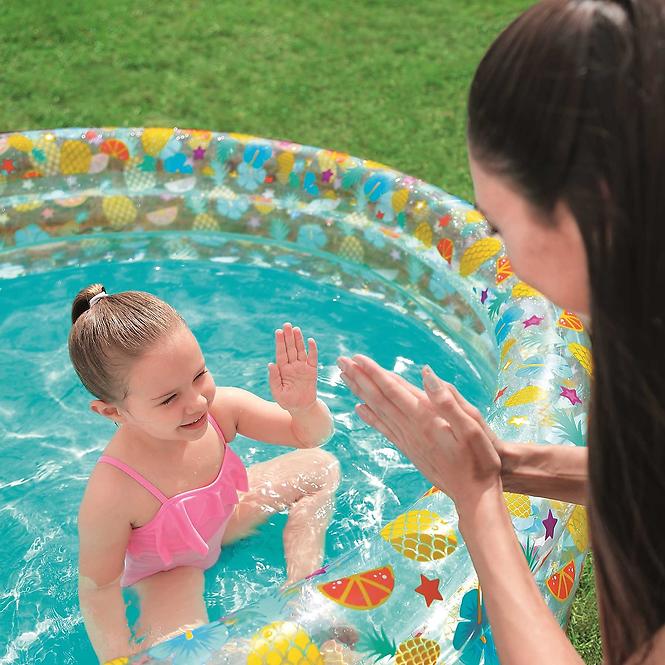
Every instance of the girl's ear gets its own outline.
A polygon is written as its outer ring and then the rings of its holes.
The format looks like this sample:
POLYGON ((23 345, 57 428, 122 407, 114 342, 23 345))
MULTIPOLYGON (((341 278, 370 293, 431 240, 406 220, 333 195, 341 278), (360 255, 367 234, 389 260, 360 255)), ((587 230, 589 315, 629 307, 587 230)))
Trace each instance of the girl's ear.
POLYGON ((90 404, 90 409, 102 416, 113 421, 118 427, 118 422, 123 422, 123 417, 118 410, 116 406, 105 402, 101 400, 93 400, 90 404))

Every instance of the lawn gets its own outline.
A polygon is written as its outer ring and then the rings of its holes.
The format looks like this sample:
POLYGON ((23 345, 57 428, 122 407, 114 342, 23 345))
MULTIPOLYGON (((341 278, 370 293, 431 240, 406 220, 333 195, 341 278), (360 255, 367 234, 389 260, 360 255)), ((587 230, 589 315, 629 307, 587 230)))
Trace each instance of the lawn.
MULTIPOLYGON (((522 0, 419 0, 410 4, 388 0, 297 0, 279 3, 256 0, 173 0, 169 2, 74 0, 3 0, 0 16, 0 131, 77 126, 171 126, 239 132, 327 147, 376 160, 429 181, 463 198, 473 200, 464 142, 466 93, 474 70, 485 49, 504 26, 532 2, 522 0)), ((573 611, 569 634, 589 665, 602 662, 590 560, 573 611)))

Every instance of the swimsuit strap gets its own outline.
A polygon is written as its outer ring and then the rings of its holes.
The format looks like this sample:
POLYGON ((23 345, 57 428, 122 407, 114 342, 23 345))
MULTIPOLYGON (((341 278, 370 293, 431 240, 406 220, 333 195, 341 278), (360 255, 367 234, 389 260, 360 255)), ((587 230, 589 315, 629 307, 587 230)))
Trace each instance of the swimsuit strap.
POLYGON ((212 425, 218 434, 224 444, 226 444, 226 440, 221 430, 221 429, 212 415, 208 411, 208 420, 212 425))
MULTIPOLYGON (((125 463, 116 458, 106 455, 102 455, 97 462, 107 463, 119 469, 131 477, 159 500, 163 504, 169 499, 157 488, 140 474, 125 463)), ((225 438, 218 424, 212 415, 208 412, 208 420, 218 434, 222 441, 223 445, 227 444, 225 438)))
POLYGON ((140 474, 123 462, 113 457, 106 455, 104 455, 99 458, 98 462, 107 463, 119 469, 131 477, 153 495, 162 503, 165 503, 168 499, 162 492, 140 474))

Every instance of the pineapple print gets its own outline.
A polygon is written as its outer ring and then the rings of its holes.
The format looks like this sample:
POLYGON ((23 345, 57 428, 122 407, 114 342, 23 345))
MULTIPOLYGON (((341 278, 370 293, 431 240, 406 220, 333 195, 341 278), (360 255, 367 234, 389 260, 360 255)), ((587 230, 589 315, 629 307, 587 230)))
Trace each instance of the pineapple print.
POLYGON ((89 171, 92 158, 91 150, 87 144, 81 141, 68 140, 64 142, 61 147, 60 154, 60 169, 63 175, 67 175, 85 173, 89 171))
POLYGON ((464 277, 468 276, 475 272, 481 265, 493 257, 501 251, 502 245, 501 241, 496 238, 482 238, 474 243, 465 250, 460 262, 460 274, 464 277))
POLYGON ((139 192, 154 187, 156 183, 156 178, 155 173, 143 171, 140 167, 144 158, 136 156, 127 160, 124 175, 125 181, 129 190, 139 192))
POLYGON ((588 522, 586 509, 582 506, 576 505, 568 522, 567 528, 578 550, 582 552, 587 549, 589 544, 588 533, 588 522))
POLYGON ((8 145, 12 148, 21 152, 29 153, 33 147, 33 142, 27 137, 23 135, 19 134, 12 134, 8 139, 8 145))
POLYGON ((342 242, 338 250, 340 257, 359 263, 363 262, 364 258, 364 249, 359 239, 353 236, 347 236, 342 242))
POLYGON ((530 498, 526 495, 507 492, 504 492, 504 498, 509 511, 511 515, 518 518, 525 519, 530 517, 532 508, 530 498))
POLYGON ((570 343, 568 346, 569 351, 581 365, 588 375, 593 375, 593 364, 591 351, 586 347, 580 344, 574 343, 570 343))
POLYGON ((219 225, 217 221, 213 216, 208 213, 203 213, 196 215, 192 225, 193 230, 208 231, 219 231, 219 225))
POLYGON ((246 665, 324 665, 324 661, 319 649, 302 627, 293 622, 276 621, 262 628, 257 634, 252 637, 250 644, 251 649, 247 657, 246 665))
POLYGON ((277 179, 281 184, 285 184, 288 182, 289 176, 293 168, 295 161, 293 153, 289 152, 284 152, 279 154, 276 160, 277 162, 277 179))
POLYGON ((409 191, 406 189, 399 189, 392 194, 392 206, 395 213, 399 213, 403 211, 406 206, 408 202, 409 191))
POLYGON ((114 229, 120 229, 129 225, 135 220, 137 213, 136 209, 132 201, 128 198, 124 196, 111 196, 103 199, 102 204, 102 208, 105 215, 114 229))
POLYGON ((505 406, 510 407, 523 405, 532 403, 537 401, 541 401, 545 399, 546 395, 545 391, 541 388, 536 386, 528 386, 521 389, 508 398, 505 402, 505 406))
POLYGON ((173 134, 173 130, 166 128, 149 128, 144 130, 141 140, 145 153, 154 157, 158 155, 165 146, 173 134))
POLYGON ((34 147, 38 150, 38 157, 33 150, 30 158, 34 167, 40 170, 43 175, 48 176, 59 175, 60 171, 59 149, 54 136, 49 134, 38 140, 34 147))
POLYGON ((436 641, 417 635, 402 642, 396 647, 394 641, 387 637, 382 628, 380 633, 371 628, 371 633, 358 644, 358 649, 371 653, 370 658, 377 660, 394 656, 394 665, 437 665, 441 654, 441 647, 436 641))
POLYGON ((540 297, 542 295, 538 291, 524 282, 518 282, 512 289, 512 298, 536 297, 540 297))
POLYGON ((428 510, 414 510, 401 515, 383 528, 381 532, 382 537, 397 551, 407 558, 421 562, 439 560, 453 553, 457 547, 457 538, 455 533, 439 515, 428 510))
POLYGON ((414 233, 414 236, 427 248, 431 247, 433 238, 432 228, 430 226, 427 222, 423 222, 419 224, 414 233))

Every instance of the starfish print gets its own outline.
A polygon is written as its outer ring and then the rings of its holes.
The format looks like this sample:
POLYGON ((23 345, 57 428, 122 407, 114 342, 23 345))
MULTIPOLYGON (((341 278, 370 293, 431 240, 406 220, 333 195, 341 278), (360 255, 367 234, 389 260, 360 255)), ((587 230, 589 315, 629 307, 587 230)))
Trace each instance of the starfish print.
POLYGON ((14 164, 12 160, 7 159, 2 162, 2 170, 3 170, 8 174, 15 170, 14 164))
POLYGON ((334 174, 332 170, 328 169, 321 173, 321 181, 325 183, 329 183, 332 178, 334 174))
POLYGON ((554 529, 558 521, 553 515, 551 509, 548 512, 548 517, 544 520, 542 520, 542 523, 545 527, 546 531, 545 540, 549 538, 553 538, 554 534, 554 529))
POLYGON ((508 387, 507 386, 498 391, 498 392, 494 400, 494 402, 495 402, 507 392, 508 387))
POLYGON ((206 149, 200 146, 193 150, 193 156, 194 160, 201 160, 205 157, 206 149))
POLYGON ((540 325, 540 324, 544 319, 544 317, 538 317, 537 315, 533 315, 533 316, 523 322, 524 326, 524 328, 527 328, 531 326, 535 326, 540 325))
POLYGON ((567 398, 571 403, 573 405, 582 404, 582 401, 577 394, 575 389, 570 389, 560 385, 561 389, 560 396, 567 398))
POLYGON ((421 574, 421 584, 414 590, 418 593, 424 596, 428 608, 435 600, 443 600, 439 590, 439 586, 440 580, 437 578, 431 580, 421 574))
POLYGON ((438 223, 439 227, 442 228, 446 227, 450 222, 452 218, 450 214, 447 214, 439 218, 438 223))
POLYGON ((507 422, 512 425, 516 427, 520 427, 526 424, 530 421, 526 417, 522 416, 512 416, 507 422))

